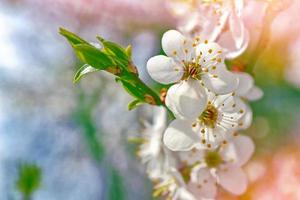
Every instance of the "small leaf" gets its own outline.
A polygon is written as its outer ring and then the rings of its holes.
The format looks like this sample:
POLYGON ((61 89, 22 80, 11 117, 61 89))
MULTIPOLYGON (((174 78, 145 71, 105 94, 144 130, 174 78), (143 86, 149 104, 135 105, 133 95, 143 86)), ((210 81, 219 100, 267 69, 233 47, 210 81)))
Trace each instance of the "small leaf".
POLYGON ((59 33, 65 37, 69 42, 72 46, 79 44, 85 44, 89 45, 89 43, 81 38, 75 34, 63 28, 59 28, 59 33))
POLYGON ((76 52, 79 59, 83 62, 97 69, 104 69, 110 66, 115 66, 115 64, 111 58, 107 55, 98 49, 90 45, 82 44, 78 44, 80 45, 75 45, 74 48, 76 52))
POLYGON ((141 102, 139 99, 136 99, 134 100, 128 104, 128 109, 129 111, 134 109, 144 103, 145 102, 141 102))
POLYGON ((76 73, 73 79, 73 83, 77 83, 83 76, 89 73, 95 72, 100 70, 98 69, 97 69, 87 64, 84 64, 76 73))
POLYGON ((24 198, 28 198, 40 187, 41 183, 41 171, 39 167, 33 164, 21 164, 19 170, 19 175, 16 184, 17 189, 23 194, 24 198))

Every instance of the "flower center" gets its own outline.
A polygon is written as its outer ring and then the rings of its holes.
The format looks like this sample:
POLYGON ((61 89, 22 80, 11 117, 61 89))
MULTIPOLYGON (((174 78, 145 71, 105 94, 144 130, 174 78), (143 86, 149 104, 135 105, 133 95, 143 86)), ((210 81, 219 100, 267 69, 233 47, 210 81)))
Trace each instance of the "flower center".
POLYGON ((218 111, 213 105, 209 104, 208 105, 206 109, 198 118, 201 122, 205 125, 209 127, 214 128, 217 121, 218 115, 218 111))
POLYGON ((219 154, 218 152, 212 151, 210 152, 209 152, 206 154, 204 159, 205 159, 206 164, 209 168, 213 168, 218 166, 223 162, 222 158, 219 154))
POLYGON ((188 78, 199 79, 200 77, 201 70, 201 66, 197 63, 193 62, 188 62, 184 64, 184 68, 185 70, 183 75, 182 80, 187 80, 188 78))

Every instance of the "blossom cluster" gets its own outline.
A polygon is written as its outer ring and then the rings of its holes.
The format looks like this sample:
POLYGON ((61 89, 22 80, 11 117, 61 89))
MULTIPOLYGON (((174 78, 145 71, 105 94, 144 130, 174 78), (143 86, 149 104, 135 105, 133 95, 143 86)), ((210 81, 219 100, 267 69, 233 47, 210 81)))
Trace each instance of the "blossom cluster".
POLYGON ((174 200, 212 199, 216 198, 218 185, 237 196, 244 193, 247 187, 247 177, 241 167, 250 159, 254 151, 254 144, 250 137, 238 134, 238 132, 246 129, 252 124, 252 110, 247 102, 261 98, 263 94, 261 90, 255 86, 253 77, 245 72, 233 72, 227 69, 225 62, 226 55, 223 48, 215 42, 202 41, 197 37, 192 39, 175 30, 169 30, 162 36, 162 47, 166 55, 160 55, 150 58, 147 63, 147 69, 151 77, 159 83, 170 85, 164 100, 167 107, 174 114, 175 119, 169 122, 167 112, 163 107, 157 108, 154 113, 153 125, 147 125, 143 135, 145 141, 139 148, 138 154, 147 166, 147 173, 154 183, 154 196, 159 196, 174 200))
MULTIPOLYGON (((97 37, 101 45, 91 44, 73 33, 61 28, 60 33, 66 38, 75 51, 78 57, 85 65, 80 68, 73 79, 75 83, 87 74, 102 70, 114 75, 116 79, 134 99, 128 106, 129 110, 133 109, 142 104, 149 104, 153 106, 153 121, 146 124, 141 138, 135 141, 141 142, 137 152, 141 160, 146 166, 147 174, 154 184, 153 196, 169 200, 181 200, 216 199, 219 186, 235 195, 241 195, 246 191, 248 184, 247 176, 242 168, 250 159, 255 149, 254 143, 250 137, 240 134, 244 130, 249 128, 252 122, 252 111, 248 102, 260 99, 263 95, 262 90, 255 85, 253 76, 243 71, 231 71, 224 61, 236 58, 243 53, 248 46, 249 36, 242 19, 243 0, 174 0, 170 7, 183 19, 178 26, 179 31, 175 30, 170 30, 164 33, 161 44, 165 55, 158 55, 149 59, 147 63, 147 70, 152 79, 163 85, 166 90, 160 96, 143 82, 139 77, 138 71, 132 60, 132 54, 130 45, 125 48, 113 42, 97 37)), ((255 53, 250 65, 257 59, 259 54, 255 53)), ((263 47, 264 43, 259 43, 258 47, 263 47)))

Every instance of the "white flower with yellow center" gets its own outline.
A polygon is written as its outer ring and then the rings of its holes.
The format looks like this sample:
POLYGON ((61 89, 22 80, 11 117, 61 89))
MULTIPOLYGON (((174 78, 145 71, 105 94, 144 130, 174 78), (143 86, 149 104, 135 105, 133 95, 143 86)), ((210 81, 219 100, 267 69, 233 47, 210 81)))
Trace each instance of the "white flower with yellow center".
MULTIPOLYGON (((246 105, 234 92, 226 95, 217 95, 210 91, 206 90, 206 95, 208 98, 208 102, 205 107, 203 112, 177 112, 178 118, 171 122, 165 132, 163 140, 166 146, 173 151, 187 151, 193 148, 214 148, 222 143, 227 143, 227 140, 236 134, 235 132, 243 128, 243 116, 247 113, 246 105)), ((186 107, 177 109, 181 110, 183 109, 192 111, 195 105, 182 104, 186 107)))
POLYGON ((226 190, 236 195, 241 195, 246 191, 248 183, 247 176, 241 167, 250 159, 254 151, 254 143, 248 136, 237 136, 226 145, 222 145, 215 150, 196 150, 188 152, 184 152, 181 154, 181 158, 185 166, 191 169, 189 180, 187 184, 187 189, 193 193, 196 197, 211 198, 215 198, 217 191, 217 185, 221 185, 226 190))
POLYGON ((165 33, 162 38, 162 47, 167 56, 161 55, 155 56, 149 59, 147 63, 147 68, 150 75, 157 82, 164 84, 168 84, 177 83, 170 87, 166 97, 166 104, 174 113, 176 115, 180 113, 185 114, 185 113, 190 114, 192 113, 197 114, 203 111, 206 105, 207 101, 206 93, 204 87, 209 89, 217 94, 225 94, 233 91, 237 87, 238 81, 235 75, 227 70, 224 61, 224 55, 220 46, 215 43, 209 43, 206 41, 200 44, 197 38, 193 41, 185 37, 179 32, 174 30, 170 30, 165 33), (191 110, 186 105, 192 105, 191 104, 195 106, 191 110))
POLYGON ((167 113, 164 107, 153 107, 153 120, 152 124, 145 124, 146 127, 142 133, 143 138, 139 138, 142 140, 142 146, 141 144, 137 153, 141 159, 142 163, 146 164, 147 170, 146 170, 148 175, 151 179, 155 179, 159 178, 168 172, 171 166, 173 166, 175 162, 172 153, 163 145, 162 138, 164 132, 167 126, 167 113))
POLYGON ((248 31, 245 27, 242 17, 242 11, 244 7, 244 0, 172 0, 168 0, 168 4, 171 11, 179 20, 178 25, 178 29, 184 33, 193 37, 195 36, 199 36, 210 41, 214 41, 223 45, 226 50, 226 58, 232 59, 237 57, 243 53, 248 46, 249 40, 249 35, 248 31))

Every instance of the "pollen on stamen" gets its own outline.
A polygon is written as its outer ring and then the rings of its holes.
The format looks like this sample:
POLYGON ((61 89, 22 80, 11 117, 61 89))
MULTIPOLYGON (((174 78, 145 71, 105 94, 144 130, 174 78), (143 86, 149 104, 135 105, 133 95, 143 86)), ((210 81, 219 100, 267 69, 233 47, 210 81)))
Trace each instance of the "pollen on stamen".
POLYGON ((217 67, 216 66, 212 66, 212 70, 216 70, 217 67))
POLYGON ((213 78, 218 78, 218 75, 213 75, 213 78))
POLYGON ((188 49, 184 49, 184 52, 187 53, 188 53, 188 49))
POLYGON ((204 138, 201 142, 203 143, 201 144, 205 144, 206 142, 206 140, 204 138))
POLYGON ((232 107, 235 108, 236 106, 236 104, 233 104, 232 107))
POLYGON ((177 51, 173 51, 173 55, 176 56, 177 55, 177 51))
POLYGON ((209 49, 208 52, 210 55, 212 53, 212 49, 209 49))
POLYGON ((238 136, 238 133, 234 132, 236 133, 233 133, 234 138, 235 137, 238 136))
POLYGON ((205 129, 203 129, 202 128, 201 133, 205 133, 205 129))
POLYGON ((204 72, 208 72, 208 68, 202 68, 203 73, 204 72))
POLYGON ((218 57, 217 62, 221 63, 223 61, 221 60, 223 59, 219 58, 218 57))
POLYGON ((240 114, 244 113, 244 110, 241 109, 240 111, 239 109, 239 113, 242 113, 240 114))
POLYGON ((211 148, 211 144, 207 144, 207 147, 210 148, 211 148))
POLYGON ((193 122, 192 127, 196 127, 197 125, 198 124, 194 123, 193 122))
POLYGON ((208 40, 205 40, 204 43, 207 44, 208 44, 208 40))

